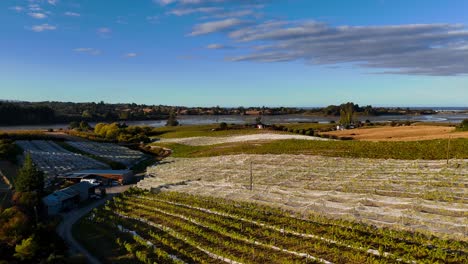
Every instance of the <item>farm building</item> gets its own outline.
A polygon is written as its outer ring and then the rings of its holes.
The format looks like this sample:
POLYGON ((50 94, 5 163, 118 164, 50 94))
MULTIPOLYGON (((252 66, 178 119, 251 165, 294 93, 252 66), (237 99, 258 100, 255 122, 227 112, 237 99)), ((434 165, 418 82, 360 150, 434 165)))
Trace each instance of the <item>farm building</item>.
POLYGON ((90 194, 93 194, 95 190, 95 186, 87 182, 81 182, 67 188, 57 191, 43 198, 43 202, 47 211, 48 215, 55 215, 59 213, 64 210, 75 208, 79 203, 84 201, 88 199, 90 194))
POLYGON ((105 185, 111 184, 112 181, 116 181, 122 185, 131 182, 133 178, 133 172, 129 170, 84 170, 82 171, 72 172, 58 177, 60 178, 79 182, 83 179, 97 179, 101 181, 105 185))

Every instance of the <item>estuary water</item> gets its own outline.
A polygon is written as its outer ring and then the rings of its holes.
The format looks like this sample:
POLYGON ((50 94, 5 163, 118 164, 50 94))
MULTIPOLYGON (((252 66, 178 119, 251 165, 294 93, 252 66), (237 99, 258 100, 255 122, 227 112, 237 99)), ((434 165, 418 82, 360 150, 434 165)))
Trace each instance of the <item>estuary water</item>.
MULTIPOLYGON (((433 115, 417 115, 405 116, 397 115, 375 116, 366 116, 358 117, 359 120, 364 121, 368 119, 373 122, 408 121, 437 122, 459 123, 463 120, 468 118, 468 113, 464 112, 454 112, 450 113, 441 113, 433 115)), ((251 123, 255 122, 256 116, 224 115, 220 115, 218 116, 179 116, 178 119, 181 125, 193 125, 214 124, 224 122, 231 124, 238 124, 251 123)), ((339 117, 329 117, 305 115, 278 115, 274 116, 262 116, 262 122, 268 124, 294 123, 303 122, 305 123, 310 122, 329 123, 331 121, 337 121, 339 117)), ((0 126, 0 130, 8 131, 17 130, 35 130, 58 129, 66 129, 69 125, 63 123, 61 124, 27 125, 15 126, 0 126)), ((165 125, 166 120, 147 120, 145 121, 130 121, 124 122, 128 125, 142 125, 154 127, 161 127, 165 125)), ((96 123, 90 123, 93 127, 96 123)))

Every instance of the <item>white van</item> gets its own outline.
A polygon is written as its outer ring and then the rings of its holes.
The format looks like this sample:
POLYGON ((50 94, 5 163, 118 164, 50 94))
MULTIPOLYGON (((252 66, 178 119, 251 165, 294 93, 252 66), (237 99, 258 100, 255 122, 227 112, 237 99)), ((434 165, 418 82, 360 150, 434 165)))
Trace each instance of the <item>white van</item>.
POLYGON ((98 179, 81 179, 81 182, 88 182, 95 186, 99 186, 100 184, 101 183, 96 180, 98 179))

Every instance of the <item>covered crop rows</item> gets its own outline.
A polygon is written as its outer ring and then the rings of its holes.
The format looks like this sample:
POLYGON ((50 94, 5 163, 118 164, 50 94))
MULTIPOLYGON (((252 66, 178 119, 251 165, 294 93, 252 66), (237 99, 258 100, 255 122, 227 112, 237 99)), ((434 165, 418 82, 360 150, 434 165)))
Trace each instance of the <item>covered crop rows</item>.
POLYGON ((468 177, 468 160, 451 160, 448 166, 445 161, 420 161, 336 158, 301 155, 232 155, 206 158, 174 159, 149 169, 149 176, 137 185, 141 188, 146 189, 168 186, 172 189, 187 193, 207 195, 245 201, 251 201, 283 207, 306 215, 314 212, 342 219, 356 220, 376 225, 422 232, 464 240, 468 237, 468 199, 467 195, 468 177), (252 169, 253 191, 250 190, 250 173, 252 169), (176 185, 181 182, 187 183, 182 185, 176 185))
POLYGON ((114 144, 110 143, 84 142, 71 141, 67 141, 67 145, 68 144, 84 152, 98 156, 112 161, 119 162, 129 167, 135 164, 144 159, 144 154, 138 151, 132 150, 128 148, 114 144))
POLYGON ((238 202, 219 198, 196 196, 174 192, 164 192, 152 194, 138 190, 133 190, 115 198, 105 206, 95 210, 82 220, 100 227, 104 232, 117 234, 117 244, 134 256, 135 260, 146 263, 328 263, 467 263, 467 242, 445 240, 416 233, 375 228, 371 226, 340 220, 332 220, 318 216, 306 219, 299 218, 284 210, 246 202, 238 202))
POLYGON ((46 180, 46 185, 56 176, 67 172, 88 169, 104 169, 109 168, 107 165, 88 157, 68 151, 63 148, 52 141, 35 140, 31 141, 24 141, 20 140, 15 143, 25 151, 25 154, 29 153, 34 162, 39 169, 43 171, 48 177, 46 180))

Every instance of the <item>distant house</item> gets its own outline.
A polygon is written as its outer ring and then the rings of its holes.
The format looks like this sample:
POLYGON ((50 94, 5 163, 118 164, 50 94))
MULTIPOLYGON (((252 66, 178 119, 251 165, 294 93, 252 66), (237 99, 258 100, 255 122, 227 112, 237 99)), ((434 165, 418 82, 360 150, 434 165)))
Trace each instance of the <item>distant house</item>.
POLYGON ((261 115, 261 111, 255 110, 249 110, 244 113, 247 115, 261 115))
POLYGON ((68 210, 77 207, 79 203, 88 200, 89 196, 95 192, 95 186, 88 182, 81 182, 67 188, 57 191, 43 198, 42 200, 49 215, 56 215, 65 210, 68 210))
POLYGON ((262 124, 257 124, 256 127, 258 129, 264 129, 264 125, 262 124))

